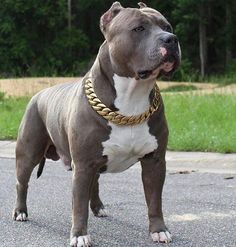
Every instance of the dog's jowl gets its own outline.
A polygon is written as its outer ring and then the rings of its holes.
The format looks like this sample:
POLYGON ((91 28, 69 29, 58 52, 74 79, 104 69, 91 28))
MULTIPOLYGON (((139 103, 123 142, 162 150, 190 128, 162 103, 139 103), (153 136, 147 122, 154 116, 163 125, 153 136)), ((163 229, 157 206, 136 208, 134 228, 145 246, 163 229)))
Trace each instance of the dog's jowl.
POLYGON ((33 169, 39 164, 38 176, 40 176, 46 159, 58 160, 60 158, 68 169, 72 169, 73 174, 72 201, 72 224, 70 245, 76 247, 92 246, 91 239, 87 228, 89 204, 95 216, 101 217, 106 215, 103 204, 99 197, 98 179, 100 173, 109 172, 121 172, 140 160, 142 168, 142 178, 148 210, 150 235, 154 242, 171 242, 171 235, 164 222, 162 211, 162 190, 165 177, 165 157, 168 135, 168 129, 164 113, 164 108, 161 96, 155 80, 162 75, 170 76, 179 65, 181 54, 177 37, 172 32, 172 27, 162 14, 140 2, 138 8, 123 8, 119 2, 115 2, 107 12, 100 18, 100 27, 105 39, 99 50, 97 57, 91 69, 80 82, 55 86, 40 92, 31 99, 21 123, 17 140, 16 153, 17 197, 13 217, 17 221, 26 221, 28 217, 26 201, 28 184, 33 169))

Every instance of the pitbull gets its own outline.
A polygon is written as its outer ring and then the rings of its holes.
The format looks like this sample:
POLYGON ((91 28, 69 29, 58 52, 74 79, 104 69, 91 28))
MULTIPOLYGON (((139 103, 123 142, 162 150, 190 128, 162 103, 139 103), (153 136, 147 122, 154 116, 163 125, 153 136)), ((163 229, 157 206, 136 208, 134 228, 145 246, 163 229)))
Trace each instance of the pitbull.
POLYGON ((162 210, 162 191, 166 169, 165 155, 167 146, 168 132, 163 103, 161 97, 155 88, 156 79, 163 75, 170 76, 180 64, 180 50, 177 37, 172 33, 172 28, 164 16, 157 11, 148 7, 143 3, 139 3, 139 8, 123 8, 119 2, 115 2, 107 12, 100 18, 100 27, 105 39, 99 50, 97 57, 92 67, 81 82, 59 85, 43 90, 32 98, 27 108, 19 129, 16 150, 17 197, 13 217, 15 221, 26 221, 28 216, 26 201, 28 184, 33 169, 39 164, 38 177, 41 174, 46 158, 56 160, 61 159, 65 165, 73 170, 72 189, 72 222, 70 246, 77 247, 84 247, 91 246, 91 239, 87 229, 89 203, 93 214, 99 217, 106 216, 103 204, 99 196, 99 188, 98 179, 101 172, 121 172, 140 160, 142 169, 142 178, 148 210, 150 235, 154 242, 163 242, 167 243, 171 241, 171 235, 164 222, 162 210), (120 116, 128 121, 122 122, 117 122, 120 116), (139 122, 137 116, 145 116, 139 122), (109 120, 111 116, 117 116, 111 121, 109 120), (151 107, 154 100, 156 107, 151 107), (99 106, 103 107, 103 110, 98 110, 99 106))

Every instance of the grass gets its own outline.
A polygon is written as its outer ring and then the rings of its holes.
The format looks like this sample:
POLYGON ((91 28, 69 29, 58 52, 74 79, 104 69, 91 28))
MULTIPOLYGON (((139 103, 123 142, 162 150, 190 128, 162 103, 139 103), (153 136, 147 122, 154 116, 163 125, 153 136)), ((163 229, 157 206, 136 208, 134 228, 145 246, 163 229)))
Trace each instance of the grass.
POLYGON ((0 140, 9 139, 16 139, 18 128, 22 117, 29 99, 29 98, 24 97, 20 98, 6 98, 3 93, 0 93, 0 140))
POLYGON ((236 152, 236 99, 235 95, 216 95, 212 94, 208 95, 181 95, 175 94, 173 95, 164 95, 165 108, 170 131, 170 135, 168 147, 171 150, 196 151, 207 151, 227 153, 236 152))
POLYGON ((222 86, 230 85, 231 84, 235 84, 236 82, 236 75, 235 73, 233 74, 217 75, 212 75, 208 77, 207 76, 204 80, 205 82, 216 83, 220 84, 222 86))
MULTIPOLYGON (((212 94, 208 95, 203 95, 163 94, 166 113, 170 131, 168 149, 172 150, 191 151, 207 151, 227 153, 236 153, 236 99, 235 95, 216 95, 212 94)), ((7 98, 2 94, 0 94, 0 139, 15 139, 17 135, 17 130, 29 99, 30 98, 7 98)))

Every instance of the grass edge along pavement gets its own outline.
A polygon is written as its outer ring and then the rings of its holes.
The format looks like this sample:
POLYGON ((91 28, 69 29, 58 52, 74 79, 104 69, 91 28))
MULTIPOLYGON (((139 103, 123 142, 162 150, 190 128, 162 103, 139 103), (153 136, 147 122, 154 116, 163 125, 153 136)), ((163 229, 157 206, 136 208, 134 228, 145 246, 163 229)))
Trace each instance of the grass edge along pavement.
MULTIPOLYGON (((168 149, 178 151, 206 151, 226 153, 236 153, 236 99, 235 95, 211 94, 205 95, 201 94, 196 95, 190 93, 186 94, 177 94, 179 93, 168 94, 162 93, 165 105, 165 109, 170 131, 168 149)), ((0 96, 0 140, 16 139, 18 127, 29 99, 28 97, 5 97, 2 93, 0 96)))

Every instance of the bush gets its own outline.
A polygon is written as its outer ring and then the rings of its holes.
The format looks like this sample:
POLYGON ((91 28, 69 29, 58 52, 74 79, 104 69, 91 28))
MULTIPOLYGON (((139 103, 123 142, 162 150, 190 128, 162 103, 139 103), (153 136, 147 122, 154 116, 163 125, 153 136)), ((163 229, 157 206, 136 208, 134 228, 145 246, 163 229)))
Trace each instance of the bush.
POLYGON ((186 59, 183 59, 181 62, 180 68, 177 70, 172 79, 172 80, 176 81, 191 82, 195 82, 199 81, 199 72, 197 70, 193 69, 193 67, 190 61, 186 59))
POLYGON ((4 101, 5 97, 5 93, 0 91, 0 102, 4 101))

